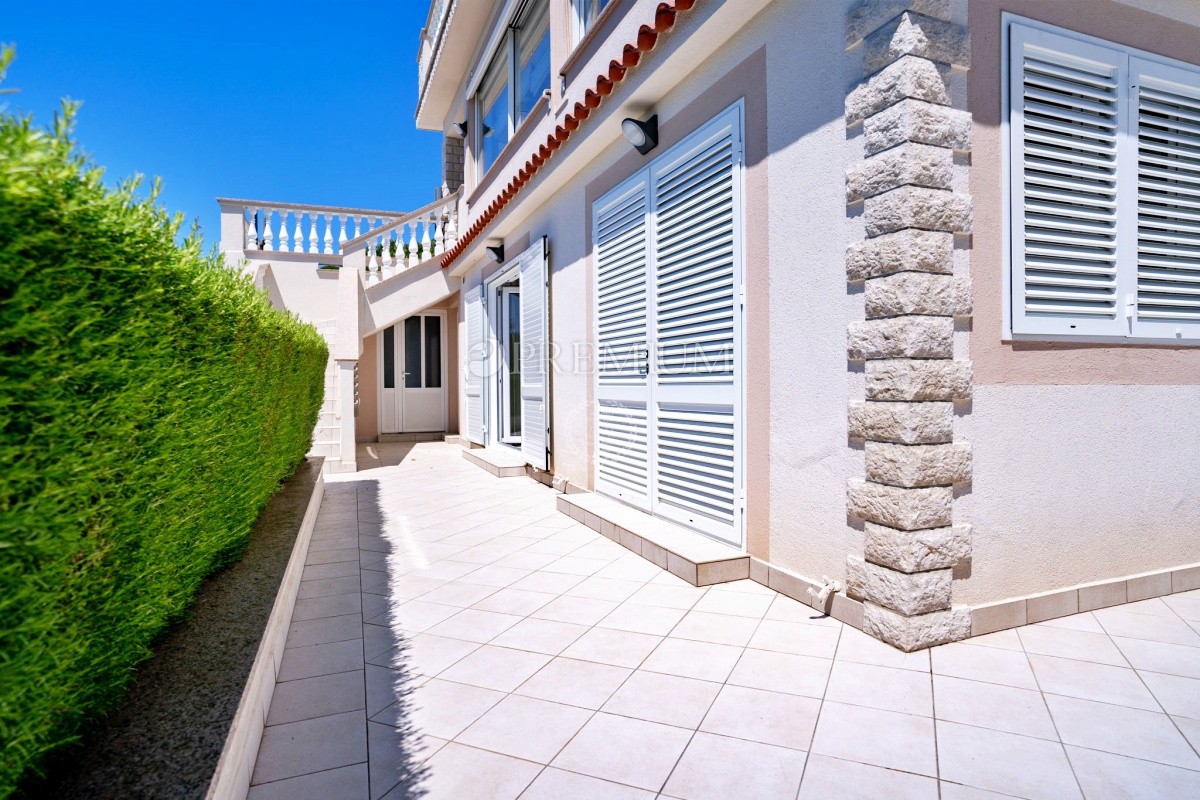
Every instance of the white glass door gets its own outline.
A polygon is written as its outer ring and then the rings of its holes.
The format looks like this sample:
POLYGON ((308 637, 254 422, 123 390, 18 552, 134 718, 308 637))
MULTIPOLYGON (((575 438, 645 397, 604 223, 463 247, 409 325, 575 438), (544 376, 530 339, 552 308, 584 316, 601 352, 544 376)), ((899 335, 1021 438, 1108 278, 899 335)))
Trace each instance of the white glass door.
POLYGON ((499 390, 501 426, 501 441, 506 444, 520 445, 522 438, 521 383, 521 363, 520 286, 502 286, 499 291, 500 324, 499 329, 499 355, 500 359, 499 390))
POLYGON ((427 312, 408 317, 399 324, 384 329, 381 334, 381 433, 437 432, 445 430, 446 399, 445 388, 445 312, 427 312))

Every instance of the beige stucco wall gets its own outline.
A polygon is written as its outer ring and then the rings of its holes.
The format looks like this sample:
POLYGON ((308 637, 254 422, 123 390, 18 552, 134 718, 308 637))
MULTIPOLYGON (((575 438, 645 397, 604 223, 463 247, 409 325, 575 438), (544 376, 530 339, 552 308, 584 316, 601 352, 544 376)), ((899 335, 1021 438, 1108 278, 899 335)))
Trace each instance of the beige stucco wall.
POLYGON ((1103 0, 972 0, 969 8, 973 51, 968 95, 973 118, 971 188, 975 209, 971 270, 976 302, 970 349, 977 384, 970 414, 959 419, 957 432, 974 446, 974 484, 956 501, 955 516, 974 525, 974 561, 955 584, 955 601, 976 604, 1200 561, 1200 348, 1113 344, 1006 342, 1001 333, 1004 219, 1001 189, 1000 13, 1006 11, 1172 57, 1200 61, 1200 3, 1160 0, 1120 3, 1103 0), (1179 19, 1157 16, 1142 9, 1175 14, 1179 19))

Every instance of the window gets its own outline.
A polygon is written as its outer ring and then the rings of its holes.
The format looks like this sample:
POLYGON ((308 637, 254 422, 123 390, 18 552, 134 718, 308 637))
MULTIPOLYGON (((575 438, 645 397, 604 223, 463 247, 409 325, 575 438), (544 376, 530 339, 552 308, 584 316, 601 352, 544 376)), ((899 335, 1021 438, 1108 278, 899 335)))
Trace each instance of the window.
POLYGON ((1010 178, 1009 238, 1012 333, 1051 338, 1110 338, 1200 342, 1200 67, 1166 59, 1058 29, 1013 20, 1009 27, 1008 123, 1010 178))
POLYGON ((485 72, 475 96, 476 116, 479 121, 477 142, 481 175, 491 166, 519 126, 550 87, 550 49, 548 0, 532 0, 519 11, 485 72))
POLYGON ((611 0, 572 0, 573 19, 573 37, 576 44, 583 39, 603 10, 610 4, 611 0))

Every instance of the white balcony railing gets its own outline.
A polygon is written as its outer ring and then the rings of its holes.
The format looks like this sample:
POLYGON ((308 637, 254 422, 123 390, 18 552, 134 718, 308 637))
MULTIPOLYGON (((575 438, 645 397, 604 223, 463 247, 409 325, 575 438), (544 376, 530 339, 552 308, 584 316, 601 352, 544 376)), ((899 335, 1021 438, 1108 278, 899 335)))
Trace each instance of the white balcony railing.
POLYGON ((440 40, 442 32, 452 6, 455 0, 432 0, 426 23, 421 33, 421 42, 418 57, 418 91, 419 97, 423 97, 425 91, 430 70, 435 60, 436 53, 441 44, 440 40))
POLYGON ((421 264, 453 247, 457 242, 457 231, 459 190, 448 194, 428 205, 386 223, 346 242, 343 249, 344 254, 361 253, 365 258, 355 260, 355 266, 364 266, 368 283, 378 282, 405 269, 421 264))

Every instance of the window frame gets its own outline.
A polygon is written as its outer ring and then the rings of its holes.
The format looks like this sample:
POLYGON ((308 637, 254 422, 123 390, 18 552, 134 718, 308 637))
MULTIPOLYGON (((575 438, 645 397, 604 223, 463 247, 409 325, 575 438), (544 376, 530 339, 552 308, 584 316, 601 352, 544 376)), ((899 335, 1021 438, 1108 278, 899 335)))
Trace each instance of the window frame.
POLYGON ((570 0, 569 4, 571 16, 571 40, 572 48, 579 46, 584 40, 591 29, 595 27, 598 22, 602 20, 609 7, 616 4, 619 0, 570 0), (585 7, 595 2, 603 2, 589 23, 584 20, 585 7))
MULTIPOLYGON (((1200 90, 1200 65, 1159 55, 1124 44, 1010 13, 1001 14, 1001 146, 1002 230, 1001 262, 1002 340, 1007 341, 1077 342, 1143 345, 1200 346, 1200 334, 1192 333, 1168 337, 1155 336, 1139 330, 1135 319, 1125 316, 1119 318, 1125 323, 1133 322, 1126 334, 1112 335, 1013 331, 1018 299, 1014 291, 1017 250, 1014 207, 1017 164, 1014 151, 1017 137, 1013 129, 1012 87, 1014 82, 1013 29, 1020 27, 1119 52, 1130 66, 1124 86, 1120 86, 1118 128, 1119 153, 1131 154, 1136 163, 1138 150, 1136 110, 1134 92, 1137 72, 1131 67, 1134 60, 1187 72, 1195 75, 1196 87, 1200 90)), ((1117 267, 1118 286, 1134 283, 1133 297, 1136 304, 1137 238, 1136 234, 1138 205, 1136 187, 1118 173, 1117 193, 1119 213, 1124 215, 1133 232, 1119 228, 1118 258, 1117 267), (1132 234, 1132 248, 1128 241, 1132 234)), ((1119 309, 1127 306, 1129 293, 1122 289, 1116 297, 1119 309)), ((1065 316, 1061 319, 1064 325, 1072 318, 1065 316)), ((1194 327, 1200 323, 1180 323, 1194 327)))

